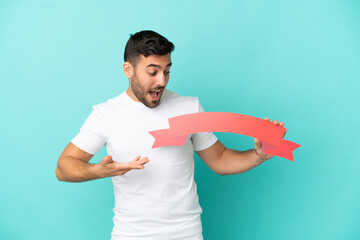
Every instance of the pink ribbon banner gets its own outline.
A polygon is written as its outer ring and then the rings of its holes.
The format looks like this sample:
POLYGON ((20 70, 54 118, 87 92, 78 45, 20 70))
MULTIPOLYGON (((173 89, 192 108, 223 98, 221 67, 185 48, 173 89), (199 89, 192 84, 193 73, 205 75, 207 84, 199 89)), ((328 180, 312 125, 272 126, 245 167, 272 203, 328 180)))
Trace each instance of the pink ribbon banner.
POLYGON ((224 112, 203 112, 199 113, 194 113, 177 116, 168 119, 170 129, 162 129, 148 132, 155 138, 152 148, 155 148, 167 146, 182 146, 185 144, 188 134, 203 132, 224 132, 240 134, 260 139, 262 142, 264 153, 277 156, 294 161, 293 155, 293 151, 300 146, 299 144, 283 139, 286 131, 286 128, 274 124, 263 119, 241 114, 224 112))

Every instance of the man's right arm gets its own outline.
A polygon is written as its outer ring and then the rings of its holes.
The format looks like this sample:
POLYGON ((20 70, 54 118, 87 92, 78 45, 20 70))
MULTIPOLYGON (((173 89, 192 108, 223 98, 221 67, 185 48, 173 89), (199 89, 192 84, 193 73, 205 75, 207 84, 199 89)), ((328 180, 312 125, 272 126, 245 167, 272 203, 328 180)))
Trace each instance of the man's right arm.
POLYGON ((123 163, 114 161, 110 155, 105 156, 98 164, 93 164, 89 162, 93 155, 86 152, 82 150, 72 143, 70 142, 66 147, 60 156, 58 162, 56 170, 56 175, 59 181, 74 182, 82 182, 102 178, 113 176, 122 175, 131 170, 138 169, 143 169, 145 164, 149 161, 147 157, 142 158, 139 156, 127 163, 123 163))

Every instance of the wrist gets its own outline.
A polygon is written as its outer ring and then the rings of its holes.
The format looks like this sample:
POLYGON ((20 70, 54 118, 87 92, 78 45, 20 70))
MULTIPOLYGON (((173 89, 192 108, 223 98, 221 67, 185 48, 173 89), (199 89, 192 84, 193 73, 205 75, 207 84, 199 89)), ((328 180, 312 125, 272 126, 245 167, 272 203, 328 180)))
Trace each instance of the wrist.
POLYGON ((88 168, 88 172, 96 178, 102 178, 105 176, 102 176, 100 169, 99 164, 89 164, 88 168))
POLYGON ((258 160, 265 161, 266 160, 265 157, 259 156, 261 155, 257 153, 256 149, 254 149, 255 154, 258 160))

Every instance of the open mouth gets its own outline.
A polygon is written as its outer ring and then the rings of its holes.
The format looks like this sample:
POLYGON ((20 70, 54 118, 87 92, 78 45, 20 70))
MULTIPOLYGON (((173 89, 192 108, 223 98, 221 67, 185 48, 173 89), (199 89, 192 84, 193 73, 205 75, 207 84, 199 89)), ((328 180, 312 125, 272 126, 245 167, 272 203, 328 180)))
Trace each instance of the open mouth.
POLYGON ((152 98, 153 101, 154 99, 154 101, 159 99, 160 96, 162 91, 160 90, 156 90, 154 91, 149 91, 149 93, 152 98))

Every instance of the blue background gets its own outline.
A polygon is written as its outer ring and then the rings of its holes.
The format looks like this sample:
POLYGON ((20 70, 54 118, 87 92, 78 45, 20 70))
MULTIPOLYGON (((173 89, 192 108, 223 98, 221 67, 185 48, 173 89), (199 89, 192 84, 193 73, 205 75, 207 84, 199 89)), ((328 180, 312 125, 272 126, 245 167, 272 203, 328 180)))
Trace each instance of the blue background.
MULTIPOLYGON (((196 179, 201 206, 205 240, 228 239, 300 239, 360 239, 359 135, 360 45, 360 1, 341 0, 267 1, 254 0, 244 1, 97 1, 1 0, 0 5, 0 85, 1 95, 0 142, 0 239, 110 239, 114 203, 111 179, 104 179, 81 183, 58 182, 55 175, 57 160, 61 152, 78 131, 93 106, 115 96, 127 89, 128 81, 122 71, 123 50, 130 34, 145 29, 152 29, 162 34, 175 44, 176 48, 172 56, 173 65, 168 88, 182 95, 198 96, 205 110, 241 113, 258 117, 284 121, 288 131, 286 139, 303 145, 294 152, 295 162, 277 157, 244 174, 227 176, 216 175, 196 156, 196 179)), ((253 148, 253 138, 227 133, 215 133, 227 147, 243 150, 253 148)), ((103 148, 91 161, 97 162, 107 153, 103 148)))

